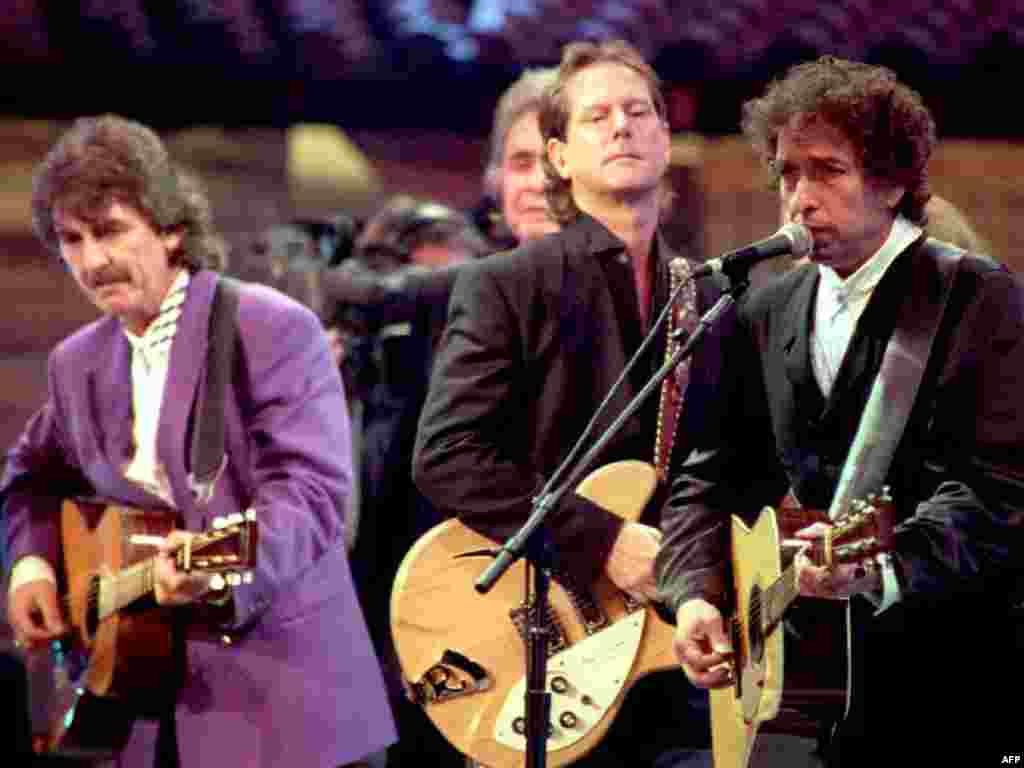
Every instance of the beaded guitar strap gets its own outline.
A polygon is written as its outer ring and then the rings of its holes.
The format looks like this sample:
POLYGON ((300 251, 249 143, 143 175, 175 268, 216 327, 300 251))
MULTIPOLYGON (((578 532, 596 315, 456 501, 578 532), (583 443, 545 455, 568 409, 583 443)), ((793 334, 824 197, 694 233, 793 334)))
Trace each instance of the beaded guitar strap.
MULTIPOLYGON (((654 461, 659 482, 666 482, 668 474, 678 421, 680 416, 690 371, 690 359, 686 358, 677 364, 673 373, 664 379, 661 387, 655 440, 654 461)), ((696 287, 694 281, 690 280, 692 270, 689 262, 683 258, 675 258, 670 263, 670 295, 674 295, 680 285, 684 285, 666 322, 667 336, 665 356, 666 363, 686 339, 674 340, 674 332, 681 328, 691 333, 697 326, 696 287)))

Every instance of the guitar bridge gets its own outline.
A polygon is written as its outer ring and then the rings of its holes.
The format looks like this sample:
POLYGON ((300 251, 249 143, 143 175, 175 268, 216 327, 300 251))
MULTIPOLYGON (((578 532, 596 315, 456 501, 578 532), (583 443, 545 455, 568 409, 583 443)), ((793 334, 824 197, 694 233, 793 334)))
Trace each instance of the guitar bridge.
POLYGON ((448 649, 443 654, 441 660, 425 671, 418 682, 406 682, 406 692, 409 699, 421 705, 438 703, 488 690, 492 684, 491 678, 483 667, 459 652, 448 649))

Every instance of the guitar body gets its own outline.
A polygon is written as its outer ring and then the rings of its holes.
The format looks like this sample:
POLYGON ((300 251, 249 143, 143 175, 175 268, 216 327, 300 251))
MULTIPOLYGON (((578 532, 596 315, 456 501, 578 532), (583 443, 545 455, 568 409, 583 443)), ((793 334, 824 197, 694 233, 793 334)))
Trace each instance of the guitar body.
POLYGON ((104 612, 99 579, 152 557, 154 547, 132 544, 132 536, 164 536, 175 527, 174 513, 146 510, 78 499, 63 501, 61 524, 67 594, 68 619, 73 635, 73 648, 63 650, 59 656, 68 671, 56 670, 61 679, 55 694, 55 715, 46 750, 68 756, 109 759, 125 746, 134 718, 172 700, 182 671, 173 650, 174 638, 168 611, 154 604, 104 612), (86 656, 82 676, 74 675, 74 653, 86 656))
MULTIPOLYGON (((157 606, 152 599, 154 540, 164 538, 177 524, 174 512, 146 510, 99 501, 77 499, 64 501, 61 512, 61 530, 65 572, 67 620, 71 628, 71 642, 54 643, 55 713, 51 731, 42 750, 72 757, 111 759, 124 747, 136 717, 157 716, 173 702, 184 673, 184 656, 178 643, 170 609, 157 606)), ((174 552, 178 570, 226 573, 238 584, 255 563, 258 535, 254 512, 215 522, 215 530, 193 536, 190 545, 174 552)))
POLYGON ((752 614, 750 596, 765 588, 782 575, 780 541, 775 516, 765 509, 751 529, 737 516, 732 517, 732 564, 735 594, 737 598, 737 630, 734 634, 733 641, 739 663, 735 674, 736 686, 710 690, 712 730, 712 747, 715 768, 745 768, 748 764, 760 723, 775 718, 781 704, 784 667, 783 632, 774 631, 752 643, 751 626, 758 621, 752 614))
MULTIPOLYGON (((526 653, 522 630, 527 577, 525 563, 520 559, 484 596, 475 591, 474 582, 490 562, 497 543, 450 519, 427 532, 407 553, 396 578, 391 601, 391 622, 395 646, 405 680, 435 725, 456 748, 488 768, 517 768, 523 764, 526 748, 524 734, 526 653)), ((630 686, 644 674, 677 666, 672 650, 673 628, 659 618, 653 608, 630 601, 603 576, 584 590, 551 580, 550 597, 553 623, 559 628, 562 647, 550 653, 547 670, 552 699, 552 728, 547 741, 547 764, 555 768, 572 762, 590 751, 608 731, 630 686)), ((578 487, 577 492, 627 520, 637 520, 657 486, 653 466, 640 461, 623 461, 594 470, 578 487)))
MULTIPOLYGON (((817 737, 843 717, 847 703, 848 687, 847 645, 849 639, 844 602, 800 597, 788 613, 785 621, 764 626, 762 616, 771 613, 768 606, 773 585, 781 580, 783 572, 782 539, 775 510, 765 507, 752 528, 736 515, 732 519, 732 567, 737 607, 732 627, 732 639, 735 652, 735 685, 710 691, 714 767, 718 768, 747 768, 758 731, 817 737)), ((787 533, 815 520, 807 517, 790 526, 797 518, 783 514, 787 533)))
POLYGON ((97 583, 101 576, 118 572, 153 555, 153 548, 132 543, 132 536, 164 536, 175 527, 174 513, 66 499, 62 506, 62 533, 69 602, 69 619, 78 645, 88 653, 89 663, 84 682, 87 689, 96 695, 140 701, 173 694, 180 670, 174 668, 173 637, 168 611, 152 604, 141 610, 131 608, 112 612, 103 618, 98 618, 97 583))

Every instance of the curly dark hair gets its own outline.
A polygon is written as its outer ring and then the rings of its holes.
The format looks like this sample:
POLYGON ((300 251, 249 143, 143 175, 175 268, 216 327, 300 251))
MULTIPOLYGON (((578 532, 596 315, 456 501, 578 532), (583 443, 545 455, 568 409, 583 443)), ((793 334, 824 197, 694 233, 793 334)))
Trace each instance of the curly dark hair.
POLYGON ((771 83, 763 95, 744 104, 742 130, 772 172, 779 132, 795 117, 808 120, 821 119, 843 132, 853 145, 866 176, 905 187, 906 191, 896 208, 896 212, 921 225, 926 219, 924 207, 930 197, 927 164, 936 143, 936 130, 933 117, 917 92, 899 81, 894 72, 887 68, 825 55, 815 61, 802 63, 789 69, 784 78, 771 83))
POLYGON ((113 201, 134 206, 160 234, 180 230, 183 234, 181 245, 172 256, 172 263, 180 264, 193 271, 206 267, 220 269, 224 262, 224 241, 214 233, 210 204, 197 176, 175 165, 161 140, 148 126, 115 115, 78 118, 46 156, 35 172, 32 199, 33 227, 38 237, 49 250, 59 254, 59 243, 54 224, 54 210, 59 207, 87 221, 100 217, 113 201))
MULTIPOLYGON (((667 108, 658 75, 633 46, 621 39, 602 42, 580 42, 566 45, 555 81, 546 88, 539 115, 539 129, 545 144, 553 138, 565 141, 571 111, 565 86, 574 75, 590 66, 603 63, 617 63, 634 70, 647 80, 656 113, 661 120, 667 121, 667 108)), ((571 195, 570 181, 563 179, 545 154, 542 159, 546 180, 545 193, 553 217, 563 226, 578 217, 579 211, 571 195)))

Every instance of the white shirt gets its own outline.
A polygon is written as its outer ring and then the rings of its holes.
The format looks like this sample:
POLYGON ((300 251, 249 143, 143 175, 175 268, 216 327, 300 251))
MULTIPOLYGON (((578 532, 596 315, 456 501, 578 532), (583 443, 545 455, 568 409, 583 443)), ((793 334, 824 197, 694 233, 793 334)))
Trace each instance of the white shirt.
MULTIPOLYGON (((125 466, 124 473, 127 478, 173 506, 173 500, 165 472, 156 457, 157 429, 162 401, 167 378, 171 343, 175 335, 190 276, 188 270, 182 269, 178 273, 161 305, 159 314, 140 337, 122 328, 132 349, 131 372, 132 385, 135 453, 131 461, 125 466)), ((19 559, 11 571, 8 592, 31 580, 44 579, 56 584, 56 577, 53 567, 43 558, 31 555, 19 559)))
MULTIPOLYGON (((888 237, 877 253, 851 275, 843 279, 829 266, 819 265, 819 282, 811 341, 811 356, 814 375, 825 396, 829 395, 857 324, 876 287, 892 264, 922 233, 921 229, 902 216, 896 216, 888 237)), ((901 595, 893 564, 889 555, 883 554, 877 557, 881 567, 883 589, 880 601, 876 601, 878 614, 900 600, 901 595)))
POLYGON ((131 375, 132 379, 135 454, 123 472, 127 478, 174 507, 173 499, 165 471, 156 456, 157 430, 168 372, 170 352, 190 277, 188 270, 183 269, 178 273, 161 305, 159 314, 149 325, 141 337, 124 328, 124 332, 132 349, 131 375))

